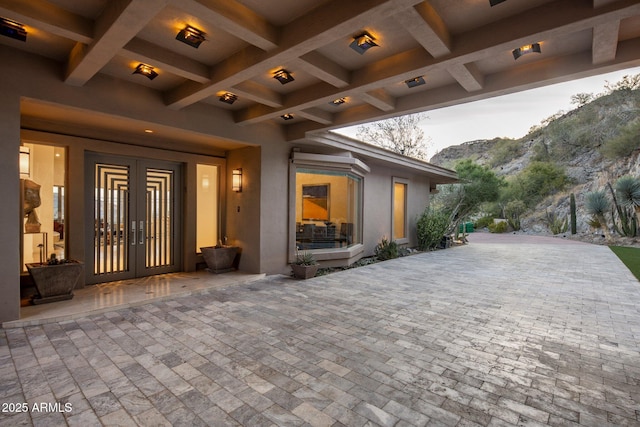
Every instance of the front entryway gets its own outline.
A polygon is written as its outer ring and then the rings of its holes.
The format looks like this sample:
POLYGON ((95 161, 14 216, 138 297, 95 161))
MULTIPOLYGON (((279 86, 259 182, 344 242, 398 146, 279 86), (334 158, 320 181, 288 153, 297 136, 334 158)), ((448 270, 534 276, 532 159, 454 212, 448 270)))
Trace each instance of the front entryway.
POLYGON ((86 231, 86 284, 126 279, 179 271, 181 267, 181 177, 181 165, 177 163, 89 153, 86 159, 86 231))

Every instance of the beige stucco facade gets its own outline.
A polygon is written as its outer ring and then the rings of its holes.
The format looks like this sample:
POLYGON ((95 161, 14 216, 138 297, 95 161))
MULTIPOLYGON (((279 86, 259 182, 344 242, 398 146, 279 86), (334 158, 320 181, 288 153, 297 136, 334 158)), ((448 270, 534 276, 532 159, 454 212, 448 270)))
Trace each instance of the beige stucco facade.
POLYGON ((279 126, 259 125, 240 127, 234 125, 230 114, 202 104, 176 111, 166 109, 152 90, 98 76, 82 88, 66 85, 58 79, 59 68, 55 62, 0 46, 0 60, 3 76, 0 94, 0 144, 3 155, 0 159, 1 194, 0 217, 3 244, 0 248, 0 293, 0 321, 19 319, 20 289, 20 251, 21 231, 18 156, 20 143, 39 144, 66 149, 66 172, 65 253, 68 258, 84 260, 92 255, 86 243, 89 218, 86 213, 88 182, 85 169, 86 153, 92 153, 176 162, 182 166, 183 180, 181 234, 181 271, 194 271, 202 260, 196 252, 196 164, 218 165, 219 172, 219 213, 220 237, 228 237, 228 243, 243 248, 239 268, 244 271, 272 274, 289 273, 288 265, 295 250, 292 244, 294 218, 291 213, 291 158, 294 151, 357 159, 369 168, 362 182, 362 244, 348 256, 333 256, 325 250, 325 264, 344 264, 372 253, 379 239, 392 233, 392 188, 394 176, 410 182, 407 202, 410 236, 409 245, 415 244, 415 217, 428 204, 430 192, 437 182, 452 181, 454 173, 333 134, 324 134, 296 142, 286 142, 279 126), (94 127, 90 121, 82 126, 65 124, 64 114, 86 115, 89 111, 93 120, 110 121, 123 118, 139 122, 140 133, 94 127), (45 104, 61 114, 45 120, 33 120, 23 114, 25 108, 33 109, 45 104), (231 192, 231 170, 243 168, 243 192, 231 192), (204 144, 184 143, 178 138, 180 132, 200 134, 204 144), (143 130, 150 127, 160 128, 153 135, 144 134, 143 130), (171 128, 171 136, 166 138, 161 130, 171 128))

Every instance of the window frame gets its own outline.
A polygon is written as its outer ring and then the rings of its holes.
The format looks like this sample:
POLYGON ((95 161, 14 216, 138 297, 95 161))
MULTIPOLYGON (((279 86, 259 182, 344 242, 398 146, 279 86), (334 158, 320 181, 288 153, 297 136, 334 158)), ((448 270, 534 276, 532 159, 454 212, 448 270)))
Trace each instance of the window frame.
POLYGON ((410 181, 408 179, 397 177, 392 177, 391 198, 391 232, 392 240, 399 244, 408 244, 410 241, 408 231, 409 233, 409 220, 408 216, 409 196, 409 185, 410 181), (403 211, 404 215, 403 222, 404 226, 403 237, 397 239, 396 236, 396 184, 404 185, 404 202, 403 211))
POLYGON ((297 182, 296 175, 299 169, 309 169, 321 172, 326 171, 327 173, 336 172, 351 174, 358 178, 358 193, 356 209, 359 215, 357 227, 353 232, 359 236, 361 241, 346 247, 339 248, 309 249, 308 251, 314 254, 316 260, 323 261, 328 265, 347 265, 356 261, 363 256, 364 252, 363 236, 365 175, 370 172, 370 168, 360 160, 352 157, 303 153, 295 150, 291 156, 289 180, 290 185, 289 198, 289 263, 294 262, 297 253, 296 238, 296 195, 297 182))

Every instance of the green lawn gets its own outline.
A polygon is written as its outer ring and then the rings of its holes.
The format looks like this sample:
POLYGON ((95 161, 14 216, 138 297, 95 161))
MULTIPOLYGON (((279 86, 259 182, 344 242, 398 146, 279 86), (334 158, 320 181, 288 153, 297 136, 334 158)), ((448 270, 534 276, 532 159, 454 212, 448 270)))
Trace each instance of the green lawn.
POLYGON ((610 246, 611 250, 615 253, 634 275, 640 281, 640 248, 629 247, 615 246, 610 246))

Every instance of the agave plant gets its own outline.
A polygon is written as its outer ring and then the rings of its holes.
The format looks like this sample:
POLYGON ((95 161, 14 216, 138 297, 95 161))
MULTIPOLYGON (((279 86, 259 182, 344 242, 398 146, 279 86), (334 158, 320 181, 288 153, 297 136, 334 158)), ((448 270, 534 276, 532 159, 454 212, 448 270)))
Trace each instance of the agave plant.
POLYGON ((587 211, 601 226, 606 239, 610 240, 610 235, 605 215, 610 209, 610 204, 605 192, 606 191, 595 191, 586 194, 585 201, 585 206, 587 211))
POLYGON ((615 186, 616 194, 622 205, 630 207, 634 207, 633 208, 640 221, 640 178, 629 176, 624 176, 617 181, 615 186))

